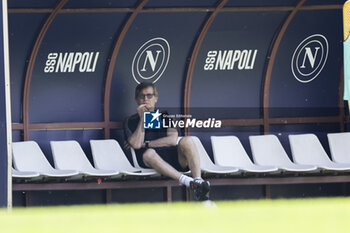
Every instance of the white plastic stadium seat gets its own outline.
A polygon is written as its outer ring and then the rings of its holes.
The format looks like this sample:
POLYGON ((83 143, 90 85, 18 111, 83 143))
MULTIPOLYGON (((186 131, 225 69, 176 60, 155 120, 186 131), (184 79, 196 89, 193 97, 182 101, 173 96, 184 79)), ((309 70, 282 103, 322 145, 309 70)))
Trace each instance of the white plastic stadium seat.
POLYGON ((303 164, 312 164, 324 169, 334 171, 350 171, 350 164, 342 164, 331 161, 319 140, 315 134, 302 134, 298 135, 289 135, 289 139, 291 147, 293 158, 296 163, 303 164))
POLYGON ((28 179, 32 180, 41 179, 42 177, 38 172, 28 171, 19 171, 13 168, 12 169, 12 178, 17 179, 28 179))
POLYGON ((318 171, 317 166, 313 165, 305 165, 293 163, 288 156, 282 145, 279 140, 275 135, 261 135, 257 136, 249 136, 249 139, 253 157, 254 162, 257 164, 267 166, 275 166, 285 171, 292 172, 314 172, 318 171))
POLYGON ((335 162, 340 163, 346 163, 350 164, 350 132, 344 132, 340 133, 331 133, 327 134, 331 153, 332 160, 335 162))
POLYGON ((25 141, 23 142, 16 142, 12 143, 12 147, 14 167, 21 172, 37 172, 47 177, 65 178, 81 178, 81 176, 79 177, 79 172, 75 170, 62 170, 54 169, 48 161, 38 144, 34 141, 25 141))
POLYGON ((222 166, 232 166, 237 167, 242 170, 246 172, 259 173, 277 173, 279 170, 276 166, 263 166, 254 164, 249 157, 240 141, 238 137, 234 136, 211 136, 211 141, 212 145, 215 164, 222 166))
POLYGON ((50 141, 53 156, 55 165, 56 168, 61 169, 74 169, 78 171, 86 176, 104 176, 113 178, 117 178, 121 176, 120 172, 113 170, 107 170, 97 169, 93 167, 87 158, 79 143, 73 140, 67 141, 50 141))
POLYGON ((201 170, 203 173, 212 174, 226 174, 230 175, 239 174, 242 172, 237 167, 229 166, 220 166, 213 163, 210 158, 201 142, 199 138, 195 136, 190 136, 192 139, 194 143, 199 154, 200 160, 200 166, 201 170))
POLYGON ((105 140, 90 140, 90 143, 93 157, 95 166, 98 169, 115 170, 126 176, 153 176, 159 174, 154 171, 148 171, 148 169, 143 169, 141 168, 137 169, 131 165, 119 144, 116 140, 112 139, 107 139, 105 140))

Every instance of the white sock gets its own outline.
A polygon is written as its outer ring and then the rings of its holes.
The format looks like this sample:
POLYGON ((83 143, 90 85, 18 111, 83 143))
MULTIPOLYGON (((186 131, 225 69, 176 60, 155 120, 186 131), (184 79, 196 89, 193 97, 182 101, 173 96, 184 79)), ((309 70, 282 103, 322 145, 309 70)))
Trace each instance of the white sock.
POLYGON ((182 174, 179 179, 179 181, 180 183, 186 185, 184 186, 188 187, 190 186, 190 182, 193 181, 193 178, 186 175, 182 174))
POLYGON ((194 179, 199 181, 201 182, 205 181, 200 177, 195 177, 194 179))

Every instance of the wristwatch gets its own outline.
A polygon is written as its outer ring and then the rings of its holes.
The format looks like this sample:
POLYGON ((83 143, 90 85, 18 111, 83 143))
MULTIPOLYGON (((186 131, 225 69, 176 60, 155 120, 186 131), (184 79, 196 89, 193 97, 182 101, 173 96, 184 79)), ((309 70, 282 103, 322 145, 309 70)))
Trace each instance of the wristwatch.
POLYGON ((145 141, 145 148, 149 148, 149 145, 150 141, 145 141))

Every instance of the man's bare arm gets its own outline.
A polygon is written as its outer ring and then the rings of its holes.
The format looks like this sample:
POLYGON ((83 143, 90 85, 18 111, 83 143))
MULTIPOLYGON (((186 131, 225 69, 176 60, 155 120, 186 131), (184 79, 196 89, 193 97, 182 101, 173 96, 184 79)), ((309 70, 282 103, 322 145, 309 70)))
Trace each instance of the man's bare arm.
POLYGON ((143 147, 144 143, 145 132, 143 129, 142 122, 143 124, 143 113, 146 109, 145 108, 145 104, 143 104, 139 106, 138 105, 137 112, 140 118, 140 120, 135 131, 133 133, 128 139, 127 142, 128 146, 129 146, 135 149, 139 149, 143 147))

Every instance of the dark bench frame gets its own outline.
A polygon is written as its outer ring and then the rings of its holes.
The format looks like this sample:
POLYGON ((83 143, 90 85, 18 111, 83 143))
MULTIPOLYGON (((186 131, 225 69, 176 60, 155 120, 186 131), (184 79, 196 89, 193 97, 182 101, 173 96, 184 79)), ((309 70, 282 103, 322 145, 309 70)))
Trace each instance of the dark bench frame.
MULTIPOLYGON (((163 188, 164 201, 173 202, 172 187, 183 187, 178 181, 166 179, 143 179, 119 180, 113 181, 109 180, 101 182, 94 182, 90 181, 82 182, 64 182, 56 183, 48 182, 44 183, 20 182, 13 182, 13 191, 20 191, 25 192, 25 206, 31 206, 31 191, 42 191, 65 190, 105 190, 106 199, 106 203, 111 203, 111 191, 115 189, 142 188, 163 188)), ((210 182, 212 187, 219 186, 251 185, 263 185, 265 192, 265 198, 271 198, 270 185, 297 184, 309 184, 332 183, 350 183, 350 175, 345 173, 340 174, 332 173, 328 174, 318 175, 286 176, 276 176, 256 177, 252 176, 246 177, 214 177, 206 179, 210 182)), ((191 199, 188 188, 186 191, 186 201, 190 201, 191 199)), ((344 186, 343 191, 343 196, 347 195, 344 186)))

